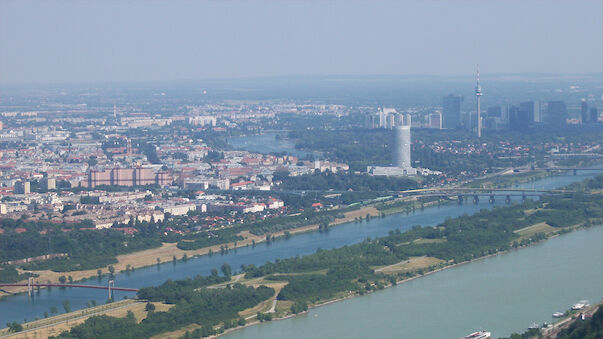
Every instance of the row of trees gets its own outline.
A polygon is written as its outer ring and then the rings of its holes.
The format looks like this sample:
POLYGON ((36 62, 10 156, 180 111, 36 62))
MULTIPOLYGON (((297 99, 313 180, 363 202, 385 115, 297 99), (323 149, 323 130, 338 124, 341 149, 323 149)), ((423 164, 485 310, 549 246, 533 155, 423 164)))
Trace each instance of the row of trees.
MULTIPOLYGON (((274 289, 263 286, 256 288, 244 286, 240 284, 235 284, 229 288, 189 290, 179 295, 180 300, 176 302, 175 306, 164 312, 148 309, 146 318, 139 323, 131 312, 124 318, 118 318, 107 316, 95 316, 87 319, 84 323, 74 327, 70 331, 66 331, 54 338, 77 338, 81 339, 88 338, 148 338, 158 334, 176 330, 192 324, 197 324, 202 327, 195 333, 204 336, 217 333, 214 327, 220 324, 227 324, 231 326, 240 322, 240 318, 238 312, 254 306, 274 295, 274 289)), ((156 295, 161 299, 172 298, 168 295, 156 295)), ((168 292, 167 287, 160 292, 168 292)))
POLYGON ((436 227, 415 227, 403 233, 399 231, 392 232, 386 237, 332 250, 319 250, 314 254, 298 258, 293 258, 267 263, 259 267, 248 265, 243 268, 248 278, 265 276, 268 280, 281 280, 289 282, 280 292, 279 299, 310 303, 330 298, 341 292, 352 291, 359 293, 384 284, 392 283, 390 277, 373 272, 369 267, 389 265, 417 256, 428 256, 437 258, 449 263, 460 262, 509 249, 513 246, 523 245, 546 238, 545 234, 539 233, 519 242, 516 230, 541 222, 557 225, 563 220, 563 225, 575 225, 603 217, 603 197, 576 195, 571 197, 552 197, 537 201, 529 200, 521 204, 481 211, 471 216, 466 215, 452 219, 448 219, 436 227), (316 273, 326 270, 326 274, 316 273))
MULTIPOLYGON (((563 217, 571 218, 566 223, 573 224, 600 217, 603 212, 603 197, 575 195, 571 197, 551 197, 538 201, 526 201, 520 204, 481 211, 471 216, 466 215, 446 220, 436 227, 414 227, 406 232, 392 231, 388 236, 332 250, 319 250, 311 255, 270 262, 258 267, 251 265, 241 266, 247 278, 264 277, 268 280, 289 282, 278 294, 277 299, 293 301, 292 313, 303 312, 309 304, 349 293, 361 294, 396 283, 397 279, 424 273, 424 271, 399 273, 395 276, 376 272, 370 267, 394 264, 414 256, 429 256, 443 259, 445 265, 470 259, 510 248, 520 237, 514 231, 537 222, 556 217, 556 213, 578 210, 587 212, 583 214, 569 213, 563 217)), ((167 312, 149 311, 147 318, 138 324, 130 318, 93 317, 84 323, 63 334, 58 338, 91 338, 95 337, 142 338, 174 330, 193 323, 200 324, 201 328, 189 334, 189 338, 215 334, 217 325, 222 324, 221 329, 237 324, 239 320, 238 312, 254 306, 273 295, 274 289, 263 286, 256 289, 236 283, 222 288, 206 289, 208 285, 227 282, 231 274, 231 268, 224 264, 221 277, 215 269, 211 276, 175 281, 168 281, 160 286, 141 289, 138 293, 139 298, 176 304, 167 312)), ((524 241, 538 241, 544 238, 542 233, 524 241)))
POLYGON ((222 283, 230 280, 231 270, 229 265, 226 264, 221 267, 225 276, 219 276, 217 270, 212 270, 212 275, 205 277, 198 275, 193 278, 189 278, 182 280, 175 281, 170 279, 161 285, 156 287, 149 287, 143 288, 138 291, 137 296, 141 299, 152 301, 159 301, 174 304, 183 299, 193 294, 196 289, 207 286, 222 283))
MULTIPOLYGON (((366 171, 366 166, 378 164, 386 165, 392 163, 392 147, 394 138, 393 131, 380 129, 358 129, 324 130, 313 129, 291 131, 289 137, 297 139, 296 148, 307 150, 314 150, 326 153, 328 157, 348 163, 352 171, 366 171)), ((487 152, 469 154, 463 153, 456 154, 449 152, 436 152, 428 146, 438 142, 454 141, 457 148, 472 145, 478 142, 473 135, 463 131, 451 131, 416 129, 413 133, 413 140, 417 140, 412 145, 413 160, 419 162, 421 166, 453 174, 457 174, 463 171, 478 171, 493 167, 504 167, 527 164, 528 158, 521 159, 501 158, 495 157, 496 145, 500 142, 508 142, 510 135, 489 134, 482 142, 488 145, 487 152)), ((520 144, 526 143, 539 145, 543 143, 538 138, 524 138, 520 135, 515 135, 511 138, 520 144)), ((544 151, 530 151, 532 156, 539 157, 544 156, 544 151)), ((533 150, 539 149, 534 146, 533 150)))
MULTIPOLYGON (((67 256, 41 261, 37 261, 18 265, 25 269, 32 270, 48 269, 60 272, 99 268, 116 263, 117 255, 158 247, 164 242, 178 242, 177 247, 184 250, 193 250, 209 246, 239 241, 243 239, 238 233, 246 229, 257 236, 312 224, 328 223, 334 220, 343 211, 323 211, 317 212, 310 210, 295 216, 283 216, 250 222, 221 229, 209 230, 181 235, 174 232, 161 232, 168 227, 181 229, 183 224, 189 223, 190 227, 203 224, 188 220, 188 216, 180 217, 173 217, 161 222, 132 221, 125 225, 114 225, 114 227, 127 226, 135 228, 137 232, 133 235, 110 229, 102 230, 89 230, 95 226, 91 221, 87 220, 74 224, 58 224, 43 220, 29 221, 24 218, 0 220, 0 225, 5 232, 0 239, 0 258, 5 261, 65 252, 67 256), (17 228, 24 228, 26 232, 17 232, 17 228)), ((0 273, 0 281, 9 282, 2 277, 9 275, 0 273)))
POLYGON ((245 239, 241 236, 236 234, 238 230, 230 228, 216 232, 202 231, 201 232, 185 236, 183 240, 180 240, 177 244, 177 248, 184 250, 193 250, 211 246, 216 245, 223 244, 229 242, 234 242, 239 241, 245 239))
POLYGON ((288 176, 282 179, 282 183, 280 187, 285 190, 317 190, 321 191, 330 189, 340 191, 345 191, 349 190, 358 191, 398 191, 418 188, 417 181, 404 177, 371 176, 367 174, 333 173, 329 171, 315 173, 298 176, 288 176))
POLYGON ((36 277, 37 275, 32 274, 28 272, 22 273, 20 274, 15 267, 10 265, 5 265, 7 266, 0 266, 0 282, 9 283, 13 283, 26 279, 31 276, 32 276, 36 277))
POLYGON ((123 254, 161 246, 161 240, 158 235, 136 236, 129 235, 117 230, 80 230, 75 228, 68 232, 64 232, 55 224, 53 228, 47 228, 45 235, 35 231, 35 225, 31 230, 22 233, 6 232, 0 239, 0 259, 5 260, 11 260, 57 253, 65 253, 68 257, 60 257, 44 261, 39 261, 23 264, 23 268, 32 270, 43 269, 49 269, 60 272, 102 267, 116 262, 116 255, 123 254))

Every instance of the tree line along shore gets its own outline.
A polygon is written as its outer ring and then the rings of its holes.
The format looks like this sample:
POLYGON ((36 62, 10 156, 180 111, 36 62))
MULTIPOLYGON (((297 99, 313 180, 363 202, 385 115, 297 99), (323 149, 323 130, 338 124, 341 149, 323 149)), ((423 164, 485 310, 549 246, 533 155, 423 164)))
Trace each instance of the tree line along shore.
MULTIPOLYGON (((323 230, 328 227, 365 218, 412 211, 441 203, 438 198, 420 198, 415 201, 402 200, 391 197, 377 198, 376 192, 372 190, 395 184, 398 189, 416 187, 416 182, 408 179, 384 182, 365 179, 353 179, 352 184, 371 189, 367 192, 346 192, 345 196, 354 195, 355 203, 339 205, 339 208, 315 210, 309 209, 301 213, 214 229, 180 235, 176 233, 158 231, 186 221, 175 216, 163 222, 132 221, 128 224, 123 225, 135 230, 135 234, 127 234, 121 231, 110 229, 91 231, 88 221, 74 224, 57 224, 41 220, 34 221, 26 218, 0 220, 0 226, 4 233, 0 240, 0 257, 4 260, 0 265, 0 282, 11 283, 26 281, 30 275, 44 282, 60 282, 61 278, 77 281, 128 271, 143 267, 198 255, 221 253, 237 247, 252 246, 258 243, 317 229, 323 230), (45 257, 41 260, 22 260, 29 257, 45 257), (44 258, 49 255, 54 257, 44 258)), ((25 292, 24 288, 12 287, 5 289, 7 293, 0 291, 0 297, 14 293, 25 292)), ((342 178, 318 174, 314 175, 326 180, 350 180, 349 176, 342 178)), ((288 197, 293 205, 301 205, 300 198, 288 197)), ((342 195, 337 197, 343 203, 345 199, 342 195)), ((530 179, 519 176, 516 180, 530 179)))
MULTIPOLYGON (((544 197, 539 201, 528 200, 519 204, 480 211, 474 215, 448 219, 434 227, 414 227, 406 232, 394 231, 387 236, 331 250, 320 250, 313 254, 302 257, 277 260, 260 266, 246 265, 241 267, 242 276, 232 281, 232 268, 221 267, 222 275, 216 270, 206 277, 199 276, 179 281, 169 280, 160 286, 141 289, 137 294, 140 299, 173 305, 168 311, 149 311, 144 319, 95 316, 61 334, 56 338, 90 338, 90 333, 110 337, 146 338, 187 328, 180 338, 197 338, 218 334, 226 330, 244 325, 251 319, 265 321, 306 311, 310 307, 334 300, 369 293, 436 270, 516 248, 582 227, 589 227, 603 222, 603 195, 578 193, 563 196, 544 197), (276 296, 276 312, 258 312, 253 318, 243 318, 240 314, 276 296), (415 258, 433 258, 427 266, 410 266, 415 258), (533 225, 546 225, 545 232, 534 231, 533 225), (254 301, 252 305, 241 300, 254 301)), ((578 190, 600 190, 603 186, 603 175, 571 186, 578 190)))

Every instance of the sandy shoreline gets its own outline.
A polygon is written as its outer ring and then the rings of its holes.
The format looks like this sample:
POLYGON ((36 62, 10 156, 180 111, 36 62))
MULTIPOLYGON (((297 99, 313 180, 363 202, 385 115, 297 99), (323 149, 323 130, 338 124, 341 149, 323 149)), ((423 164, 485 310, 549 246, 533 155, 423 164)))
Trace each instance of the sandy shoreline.
MULTIPOLYGON (((210 250, 214 253, 219 253, 222 246, 228 246, 229 250, 250 246, 254 243, 258 244, 266 241, 265 235, 260 236, 252 234, 248 231, 243 231, 238 233, 246 239, 236 242, 232 242, 216 245, 195 250, 182 250, 177 247, 177 243, 163 243, 160 247, 117 256, 118 262, 112 265, 117 273, 125 271, 129 264, 134 270, 137 269, 157 265, 157 258, 161 264, 173 261, 174 255, 179 261, 185 254, 190 258, 194 256, 207 255, 210 250)), ((66 272, 55 272, 48 270, 30 271, 39 275, 34 281, 58 283, 61 276, 71 276, 74 282, 93 278, 97 277, 97 269, 66 272)), ((352 222, 357 218, 362 218, 369 214, 373 217, 380 216, 379 211, 373 207, 365 207, 360 209, 344 213, 344 218, 334 220, 328 226, 335 226, 347 223, 352 222)), ((319 225, 314 224, 272 233, 275 238, 281 238, 285 236, 285 232, 287 231, 292 235, 318 230, 319 225)), ((27 292, 27 287, 8 287, 3 289, 9 293, 0 292, 0 298, 14 294, 27 292)), ((103 275, 109 274, 108 266, 99 269, 103 275)), ((23 280, 18 283, 27 283, 27 280, 23 280)))
MULTIPOLYGON (((461 262, 447 265, 412 277, 397 281, 395 285, 391 284, 385 285, 384 289, 406 283, 422 277, 426 276, 462 265, 467 264, 492 257, 504 254, 542 243, 550 239, 556 238, 562 234, 557 233, 551 235, 543 240, 526 245, 513 248, 484 256, 461 262)), ((361 294, 350 294, 337 298, 311 305, 308 306, 308 311, 295 314, 287 314, 281 317, 276 317, 271 321, 276 321, 288 319, 309 312, 309 310, 324 306, 344 300, 362 296, 368 294, 379 291, 378 289, 361 294)), ((218 337, 231 332, 245 328, 249 326, 254 326, 262 323, 256 320, 257 321, 250 322, 242 326, 229 329, 222 333, 211 337, 218 337)), ((587 227, 583 224, 579 225, 574 225, 567 228, 572 232, 587 227)), ((296 230, 299 232, 309 231, 318 226, 307 226, 296 230)), ((599 227, 602 225, 594 225, 599 227)), ((128 308, 124 308, 125 312, 128 308)))
MULTIPOLYGON (((163 243, 160 247, 117 256, 117 263, 111 265, 115 268, 115 272, 124 272, 128 266, 134 269, 142 268, 157 265, 159 259, 160 264, 173 261, 174 255, 179 261, 185 253, 188 257, 204 255, 208 254, 210 250, 214 253, 220 252, 221 246, 228 246, 229 250, 253 245, 254 240, 256 244, 266 241, 265 236, 257 236, 252 234, 248 231, 243 231, 240 233, 245 239, 237 242, 237 247, 233 242, 216 245, 195 250, 182 250, 177 247, 177 243, 163 243)), ((41 282, 59 283, 59 276, 71 276, 74 282, 94 278, 98 276, 97 269, 66 272, 55 272, 48 270, 31 271, 39 275, 35 280, 41 282)), ((372 217, 379 217, 383 213, 372 206, 368 206, 352 211, 344 212, 344 218, 335 220, 328 225, 335 226, 351 222, 360 219, 364 219, 368 213, 372 217)), ((319 225, 314 224, 286 230, 292 235, 318 230, 319 225)), ((13 294, 27 292, 27 287, 8 287, 4 289, 7 293, 0 291, 0 299, 13 294)), ((390 215, 397 214, 406 212, 406 207, 399 207, 391 210, 383 214, 390 215)), ((276 238, 284 237, 286 231, 282 231, 271 234, 276 238)), ((109 274, 108 266, 100 268, 102 276, 109 274)), ((425 208, 437 205, 437 201, 424 203, 425 208)), ((27 283, 26 279, 19 281, 19 283, 27 283)))

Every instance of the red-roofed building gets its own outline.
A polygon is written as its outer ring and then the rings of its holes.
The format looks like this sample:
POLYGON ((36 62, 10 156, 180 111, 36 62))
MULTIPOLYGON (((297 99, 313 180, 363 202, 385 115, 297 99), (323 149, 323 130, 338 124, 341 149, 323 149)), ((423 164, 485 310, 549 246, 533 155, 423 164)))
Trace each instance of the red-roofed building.
POLYGON ((252 186, 253 182, 251 181, 244 181, 242 182, 234 183, 230 185, 231 190, 235 190, 248 189, 251 184, 252 186))

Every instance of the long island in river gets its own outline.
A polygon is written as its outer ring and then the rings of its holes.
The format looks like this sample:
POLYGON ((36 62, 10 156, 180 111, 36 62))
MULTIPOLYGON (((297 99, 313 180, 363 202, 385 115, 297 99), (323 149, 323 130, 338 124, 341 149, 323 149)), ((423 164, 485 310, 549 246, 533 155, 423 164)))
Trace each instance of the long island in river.
MULTIPOLYGON (((526 327, 526 316, 536 321, 549 318, 549 308, 563 309, 565 303, 580 299, 600 300, 600 271, 589 272, 600 259, 593 253, 583 251, 601 249, 587 240, 600 239, 599 228, 572 233, 530 248, 459 266, 382 291, 377 291, 393 281, 392 275, 398 280, 419 276, 421 272, 411 272, 413 263, 429 264, 425 271, 497 252, 538 240, 554 227, 547 224, 562 220, 556 213, 571 210, 563 206, 551 210, 545 206, 561 203, 557 200, 544 203, 533 202, 528 206, 519 205, 501 209, 509 211, 509 235, 491 234, 499 238, 487 240, 488 234, 482 233, 486 242, 458 250, 441 246, 454 243, 452 235, 432 234, 436 230, 456 228, 460 234, 464 229, 462 223, 477 225, 475 218, 464 216, 486 208, 477 217, 495 217, 498 211, 488 212, 489 205, 450 205, 428 208, 408 216, 400 214, 367 222, 342 225, 323 233, 309 233, 221 255, 207 256, 181 263, 137 270, 133 273, 116 276, 121 286, 141 286, 159 284, 169 277, 175 279, 200 273, 207 274, 224 263, 234 267, 245 265, 246 276, 239 281, 252 286, 266 285, 273 289, 279 300, 259 309, 258 318, 271 317, 286 307, 302 313, 308 305, 330 299, 372 292, 370 296, 353 299, 313 310, 297 318, 244 329, 228 335, 251 337, 283 337, 283 326, 295 326, 301 321, 308 321, 304 327, 317 325, 316 337, 329 337, 351 327, 344 317, 321 328, 320 315, 334 308, 347 307, 345 311, 338 309, 333 315, 358 313, 367 327, 382 324, 379 319, 405 325, 409 337, 447 337, 451 333, 462 335, 475 328, 488 326, 497 335, 506 335, 511 331, 520 331, 526 327), (363 243, 349 249, 357 254, 370 253, 376 244, 419 252, 388 255, 376 254, 377 262, 367 261, 356 267, 322 267, 319 260, 323 255, 336 264, 332 251, 321 251, 309 257, 259 266, 267 261, 309 254, 318 249, 336 248, 359 242, 363 243), (447 317, 453 325, 433 332, 424 332, 430 325, 430 314, 438 309, 438 318, 447 317), (558 244, 563 247, 567 239, 577 239, 567 254, 554 247, 540 256, 522 259, 530 253, 558 244), (520 310, 503 316, 499 313, 483 311, 493 309, 507 310, 504 305, 524 305, 520 310), (350 285, 335 286, 332 282, 349 280, 360 273, 360 278, 350 285), (443 222, 445 227, 417 229, 407 232, 413 225, 437 225, 443 222), (577 276, 580 280, 581 288, 567 288, 574 283, 567 279, 577 276), (424 255, 432 248, 452 252, 435 255, 424 255), (322 285, 327 287, 321 294, 305 287, 322 285), (389 318, 369 307, 373 300, 382 312, 389 314, 389 318), (516 217, 519 212, 534 215, 526 220, 516 217), (532 281, 534 277, 560 282, 556 285, 539 280, 532 281), (522 303, 506 302, 515 298, 533 306, 528 308, 522 303), (367 237, 386 236, 378 241, 364 241, 367 237), (479 286, 492 293, 479 297, 479 286), (567 300, 560 298, 561 289, 568 289, 567 300), (425 318, 425 323, 419 322, 408 314, 425 318), (540 261, 542 257, 548 258, 550 265, 540 261), (463 314, 460 310, 468 309, 476 311, 463 314), (544 224, 530 222, 547 219, 544 224), (445 220, 452 215, 461 218, 445 220), (542 274, 547 268, 552 275, 542 274), (492 265, 495 270, 485 270, 492 265)), ((528 186, 547 188, 563 186, 587 177, 567 175, 544 179, 528 186)), ((42 292, 28 304, 33 310, 43 300, 61 299, 73 291, 55 290, 42 292)), ((168 299, 161 287, 156 289, 145 289, 146 298, 160 302, 168 299)), ((4 305, 11 303, 18 307, 18 299, 27 296, 16 296, 3 300, 4 305)), ((254 314, 248 314, 240 323, 254 322, 254 314)), ((571 220, 584 221, 584 216, 570 215, 571 220)), ((203 286, 210 282, 201 280, 189 284, 203 286)), ((244 294, 252 292, 235 287, 235 292, 244 294)), ((356 330, 357 337, 365 337, 367 332, 356 330)), ((171 295, 168 302, 178 304, 177 300, 171 295)), ((578 203, 590 203, 584 196, 578 203)), ((391 337, 392 332, 383 332, 385 337, 391 337)), ((219 299, 219 294, 205 297, 219 299)), ((558 224, 559 229, 572 225, 558 224)), ((339 249, 339 253, 345 254, 346 249, 339 249)), ((89 295, 80 298, 89 301, 89 295)))

